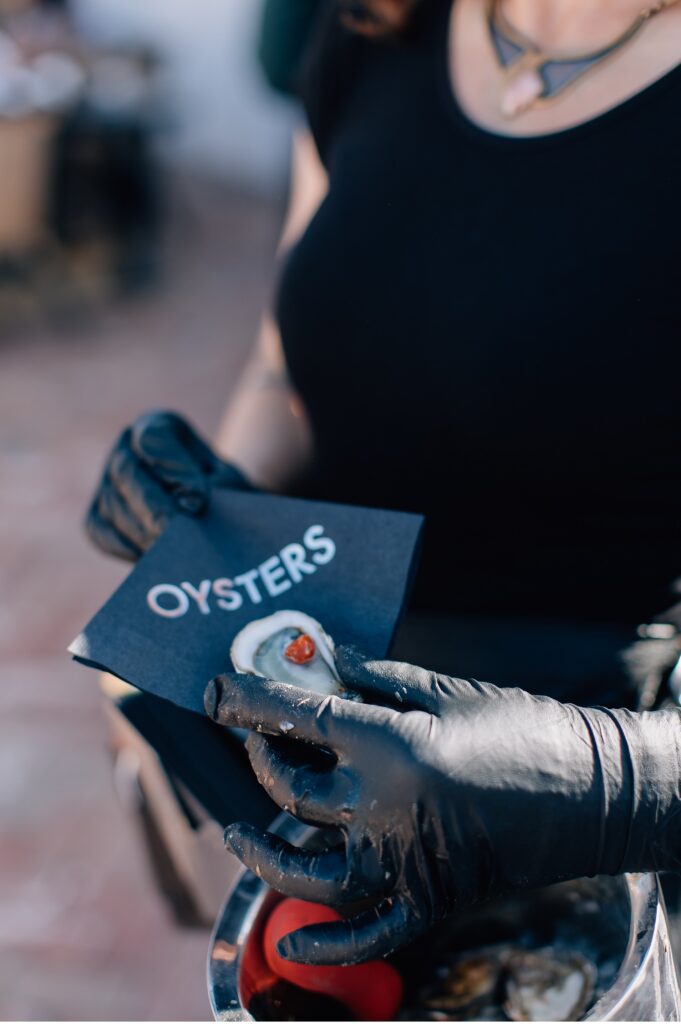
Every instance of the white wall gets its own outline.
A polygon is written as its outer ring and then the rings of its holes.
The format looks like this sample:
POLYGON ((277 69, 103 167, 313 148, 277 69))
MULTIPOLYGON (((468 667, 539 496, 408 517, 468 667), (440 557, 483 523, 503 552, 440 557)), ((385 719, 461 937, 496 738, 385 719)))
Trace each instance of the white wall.
POLYGON ((277 188, 285 174, 290 129, 295 113, 289 104, 272 93, 260 76, 255 53, 261 6, 260 0, 71 0, 72 11, 81 29, 94 40, 107 45, 145 44, 157 50, 166 64, 167 91, 175 133, 169 138, 172 157, 258 190, 271 191, 277 188))

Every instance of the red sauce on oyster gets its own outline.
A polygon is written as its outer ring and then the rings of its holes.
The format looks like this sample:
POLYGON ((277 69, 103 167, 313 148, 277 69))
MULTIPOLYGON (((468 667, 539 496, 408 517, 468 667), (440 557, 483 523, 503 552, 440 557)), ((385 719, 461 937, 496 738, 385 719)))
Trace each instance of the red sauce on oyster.
POLYGON ((316 646, 314 641, 308 634, 302 634, 289 643, 284 652, 284 656, 290 661, 299 665, 304 665, 313 659, 316 652, 316 646))

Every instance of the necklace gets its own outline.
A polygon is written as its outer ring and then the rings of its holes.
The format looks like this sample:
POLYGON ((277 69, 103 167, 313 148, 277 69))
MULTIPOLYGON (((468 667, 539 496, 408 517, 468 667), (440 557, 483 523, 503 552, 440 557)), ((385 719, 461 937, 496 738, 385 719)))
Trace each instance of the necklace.
POLYGON ((550 53, 511 25, 502 12, 500 0, 488 0, 487 21, 491 40, 500 66, 505 73, 500 102, 501 112, 508 117, 513 117, 556 98, 585 75, 617 52, 636 36, 650 19, 678 1, 676 0, 661 0, 643 9, 630 25, 613 42, 595 51, 568 56, 550 53))

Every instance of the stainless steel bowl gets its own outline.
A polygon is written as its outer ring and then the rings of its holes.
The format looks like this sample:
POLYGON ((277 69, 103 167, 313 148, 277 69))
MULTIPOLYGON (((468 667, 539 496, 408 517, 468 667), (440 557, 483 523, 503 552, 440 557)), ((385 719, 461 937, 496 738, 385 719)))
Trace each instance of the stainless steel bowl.
MULTIPOLYGON (((433 931, 428 944, 421 940, 415 947, 400 954, 399 966, 409 987, 411 973, 418 973, 425 949, 428 962, 433 960, 428 948, 451 942, 473 946, 508 938, 526 928, 529 921, 545 920, 548 936, 553 922, 568 914, 577 944, 583 941, 597 958, 602 953, 604 962, 615 963, 612 981, 585 1015, 584 1020, 681 1021, 681 997, 670 946, 666 914, 657 876, 647 874, 582 880, 480 906, 433 931)), ((280 897, 250 872, 242 872, 227 898, 212 935, 208 964, 208 988, 214 1018, 223 1021, 282 1019, 268 1012, 267 999, 258 996, 258 982, 262 977, 263 966, 260 950, 262 929, 269 913, 280 897)), ((277 832, 298 845, 305 845, 317 832, 289 818, 278 821, 277 832)), ((292 1006, 292 1019, 313 1019, 303 1011, 299 1018, 292 1006)), ((305 1000, 306 996, 296 989, 295 998, 305 1000)), ((288 998, 285 983, 279 999, 288 998)))

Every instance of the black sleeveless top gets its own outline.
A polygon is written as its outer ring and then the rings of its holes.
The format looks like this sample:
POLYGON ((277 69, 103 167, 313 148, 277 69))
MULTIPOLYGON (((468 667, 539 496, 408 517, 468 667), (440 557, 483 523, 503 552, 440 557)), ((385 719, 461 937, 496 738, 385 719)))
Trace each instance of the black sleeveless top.
POLYGON ((300 491, 319 498, 424 512, 429 526, 414 600, 423 607, 480 615, 536 615, 625 623, 638 623, 669 603, 666 587, 681 568, 681 295, 679 285, 681 110, 681 67, 631 99, 589 123, 548 136, 522 140, 497 136, 472 124, 456 103, 447 68, 447 32, 451 0, 422 0, 408 38, 377 41, 353 35, 331 14, 317 40, 306 77, 305 98, 310 124, 331 180, 328 196, 283 268, 276 310, 292 379, 307 407, 316 440, 316 466, 300 491))

